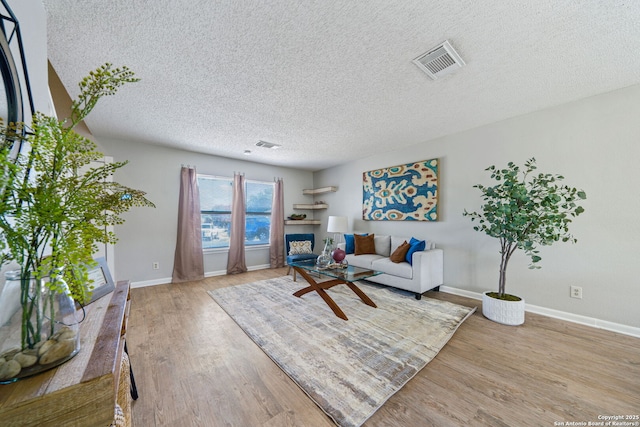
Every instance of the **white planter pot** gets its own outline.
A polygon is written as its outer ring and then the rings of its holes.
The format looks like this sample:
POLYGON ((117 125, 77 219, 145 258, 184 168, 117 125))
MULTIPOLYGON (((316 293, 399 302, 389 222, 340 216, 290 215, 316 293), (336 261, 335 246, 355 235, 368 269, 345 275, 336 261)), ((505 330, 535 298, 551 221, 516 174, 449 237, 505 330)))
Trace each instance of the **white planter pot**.
POLYGON ((482 311, 484 316, 490 320, 503 324, 515 326, 523 324, 525 319, 525 303, 524 299, 517 301, 508 301, 492 298, 487 295, 488 292, 484 292, 482 299, 482 311))

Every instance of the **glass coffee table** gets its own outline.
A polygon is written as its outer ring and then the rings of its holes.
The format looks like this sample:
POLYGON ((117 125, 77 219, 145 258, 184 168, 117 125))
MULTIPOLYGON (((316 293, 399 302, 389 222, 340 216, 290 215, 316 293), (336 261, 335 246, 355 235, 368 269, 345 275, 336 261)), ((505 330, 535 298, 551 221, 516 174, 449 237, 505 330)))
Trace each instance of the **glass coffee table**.
POLYGON ((342 268, 327 268, 319 267, 315 264, 315 260, 305 260, 307 261, 294 262, 290 264, 310 285, 292 294, 297 297, 301 297, 309 292, 316 291, 337 316, 345 321, 349 319, 331 297, 327 294, 325 290, 340 284, 344 284, 350 288, 364 303, 376 309, 376 305, 354 282, 381 274, 383 272, 353 266, 349 266, 342 268), (325 276, 330 278, 329 280, 317 282, 309 273, 316 273, 318 277, 325 276))

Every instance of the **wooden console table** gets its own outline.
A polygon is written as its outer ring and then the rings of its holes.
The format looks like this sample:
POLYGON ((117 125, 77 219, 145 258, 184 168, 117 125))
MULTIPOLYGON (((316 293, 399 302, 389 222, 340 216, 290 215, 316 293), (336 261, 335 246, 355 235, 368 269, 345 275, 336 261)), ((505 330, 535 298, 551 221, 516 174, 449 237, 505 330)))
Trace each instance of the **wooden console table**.
POLYGON ((109 426, 113 420, 124 348, 129 306, 129 281, 120 281, 112 293, 101 298, 86 307, 86 317, 80 326, 81 349, 75 357, 58 367, 32 377, 7 385, 0 385, 0 423, 3 427, 24 426, 109 426))

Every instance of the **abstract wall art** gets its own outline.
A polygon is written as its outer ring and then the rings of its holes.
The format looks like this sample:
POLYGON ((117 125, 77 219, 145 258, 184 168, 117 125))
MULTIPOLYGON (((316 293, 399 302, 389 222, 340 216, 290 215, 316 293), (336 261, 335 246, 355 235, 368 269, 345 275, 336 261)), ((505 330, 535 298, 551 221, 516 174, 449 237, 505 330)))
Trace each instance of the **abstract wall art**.
POLYGON ((438 159, 431 159, 365 172, 363 174, 363 220, 379 220, 400 221, 404 220, 427 221, 438 221, 438 159))

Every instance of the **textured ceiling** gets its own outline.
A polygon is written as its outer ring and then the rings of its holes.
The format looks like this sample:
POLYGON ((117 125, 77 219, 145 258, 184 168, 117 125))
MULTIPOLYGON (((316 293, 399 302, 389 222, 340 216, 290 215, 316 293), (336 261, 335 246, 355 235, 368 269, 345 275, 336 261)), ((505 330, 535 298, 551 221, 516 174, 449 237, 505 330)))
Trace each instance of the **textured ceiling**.
POLYGON ((177 147, 187 150, 278 165, 317 170, 368 155, 404 147, 529 112, 640 83, 640 1, 607 1, 543 0, 524 2, 492 1, 374 0, 310 1, 244 0, 43 0, 48 16, 48 51, 50 60, 73 98, 78 94, 77 82, 92 69, 106 62, 129 66, 141 80, 100 103, 87 121, 94 135, 177 147), (433 82, 410 61, 447 38, 468 64, 455 73, 433 82), (278 151, 255 147, 259 139, 283 145, 278 151))

